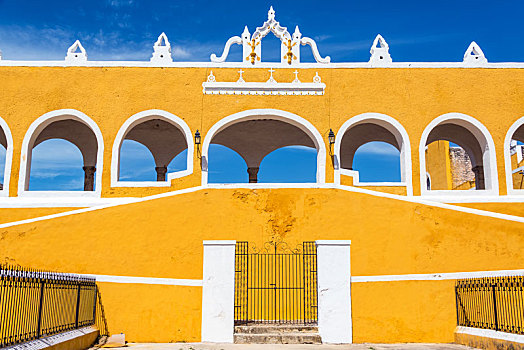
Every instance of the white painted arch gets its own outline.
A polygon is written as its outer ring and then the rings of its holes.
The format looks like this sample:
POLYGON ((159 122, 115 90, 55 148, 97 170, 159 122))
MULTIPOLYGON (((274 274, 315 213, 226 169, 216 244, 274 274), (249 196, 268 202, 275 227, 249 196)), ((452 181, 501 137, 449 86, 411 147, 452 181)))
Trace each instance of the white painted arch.
POLYGON ((194 146, 192 134, 190 129, 184 120, 173 114, 163 110, 155 109, 138 112, 126 120, 119 130, 114 141, 112 151, 111 174, 111 187, 170 187, 172 179, 183 177, 193 173, 193 164, 194 146), (185 170, 169 173, 167 174, 166 181, 119 181, 120 161, 120 149, 123 141, 128 132, 137 125, 153 119, 161 119, 171 124, 179 129, 183 134, 186 140, 187 146, 187 165, 185 170))
POLYGON ((510 144, 514 134, 518 128, 524 125, 524 116, 513 123, 509 129, 505 137, 504 144, 504 153, 505 169, 507 192, 508 195, 516 194, 520 194, 524 193, 524 189, 513 189, 513 177, 512 171, 513 171, 511 163, 510 144))
POLYGON ((498 196, 499 192, 495 146, 493 139, 487 128, 476 119, 463 113, 451 112, 439 116, 430 122, 423 132, 421 138, 419 146, 419 153, 420 167, 419 171, 420 181, 421 195, 426 196, 444 196, 448 195, 455 196, 459 196, 464 195, 464 191, 442 190, 427 190, 426 185, 426 165, 425 152, 427 139, 432 130, 439 125, 449 123, 464 127, 473 134, 483 151, 483 161, 485 181, 485 190, 468 191, 468 195, 479 196, 491 195, 498 196))
POLYGON ((3 188, 0 192, 0 197, 9 197, 9 188, 11 173, 13 153, 13 140, 11 131, 4 119, 0 118, 0 128, 3 132, 6 138, 6 154, 4 167, 3 188))
POLYGON ((317 184, 321 184, 325 183, 326 160, 326 149, 324 141, 321 135, 315 127, 307 120, 293 113, 276 109, 250 109, 230 115, 222 119, 213 125, 206 134, 202 147, 202 185, 207 185, 208 181, 208 159, 209 147, 213 138, 217 133, 231 125, 244 121, 260 119, 270 119, 282 121, 297 127, 309 136, 313 142, 317 150, 317 165, 316 174, 317 184))
POLYGON ((18 196, 31 197, 100 197, 102 186, 103 160, 104 146, 102 134, 97 124, 85 114, 75 109, 61 109, 46 113, 34 121, 28 129, 24 137, 22 144, 18 185, 18 196), (30 167, 33 145, 39 134, 51 123, 63 120, 74 120, 82 123, 91 129, 97 141, 96 169, 95 180, 95 191, 29 191, 25 189, 28 184, 30 172, 30 167))
POLYGON ((334 146, 335 166, 335 170, 334 175, 336 184, 340 184, 341 175, 351 176, 354 180, 352 185, 356 186, 406 186, 407 194, 409 196, 413 195, 411 151, 409 136, 405 129, 397 120, 390 116, 380 113, 368 112, 353 117, 346 121, 340 128, 337 133, 334 146), (340 151, 342 140, 346 132, 353 127, 365 123, 370 123, 375 124, 384 128, 393 134, 401 148, 400 153, 401 182, 378 182, 368 183, 359 181, 359 175, 358 171, 343 169, 340 166, 340 151))

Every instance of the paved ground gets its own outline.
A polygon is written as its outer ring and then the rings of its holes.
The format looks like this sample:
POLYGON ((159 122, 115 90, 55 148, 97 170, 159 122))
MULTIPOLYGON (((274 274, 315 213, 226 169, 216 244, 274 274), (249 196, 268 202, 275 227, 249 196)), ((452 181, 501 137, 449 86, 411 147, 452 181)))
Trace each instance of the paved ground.
POLYGON ((255 344, 214 344, 192 343, 173 343, 169 344, 128 344, 127 347, 135 349, 168 350, 268 350, 272 349, 281 350, 359 350, 398 350, 402 349, 413 350, 467 350, 472 348, 454 344, 424 344, 420 343, 398 344, 362 344, 340 345, 289 345, 269 344, 265 345, 255 344))

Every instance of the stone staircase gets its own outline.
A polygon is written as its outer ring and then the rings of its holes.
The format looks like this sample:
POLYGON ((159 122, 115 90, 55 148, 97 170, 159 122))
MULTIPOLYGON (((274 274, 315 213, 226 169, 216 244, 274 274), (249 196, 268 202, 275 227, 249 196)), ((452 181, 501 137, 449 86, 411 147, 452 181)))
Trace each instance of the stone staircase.
POLYGON ((255 324, 257 325, 235 326, 234 331, 234 343, 239 344, 321 344, 321 339, 319 335, 317 326, 290 325, 274 324, 255 324))

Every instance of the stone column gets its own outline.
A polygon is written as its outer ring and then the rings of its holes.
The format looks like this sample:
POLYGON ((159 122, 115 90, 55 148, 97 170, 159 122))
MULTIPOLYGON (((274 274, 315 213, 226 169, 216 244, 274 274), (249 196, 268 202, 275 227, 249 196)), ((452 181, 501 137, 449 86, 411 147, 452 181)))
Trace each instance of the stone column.
POLYGON ((321 240, 316 241, 317 249, 317 270, 318 292, 318 323, 319 333, 323 343, 336 343, 341 344, 352 343, 352 322, 351 299, 350 240, 321 240))
POLYGON ((166 181, 166 179, 167 167, 163 166, 165 167, 155 167, 155 168, 157 175, 157 181, 166 181))
POLYGON ((258 181, 257 175, 259 170, 259 167, 248 167, 247 171, 249 175, 249 183, 257 183, 258 181))
POLYGON ((233 343, 234 327, 234 303, 235 281, 235 247, 236 241, 232 240, 219 240, 215 241, 204 241, 203 274, 201 342, 228 343, 233 343))
POLYGON ((484 168, 483 167, 482 165, 480 165, 473 167, 472 170, 475 176, 475 181, 476 189, 479 190, 484 190, 485 188, 484 168))
POLYGON ((94 166, 83 166, 84 174, 84 191, 94 191, 94 177, 96 169, 96 167, 94 166))

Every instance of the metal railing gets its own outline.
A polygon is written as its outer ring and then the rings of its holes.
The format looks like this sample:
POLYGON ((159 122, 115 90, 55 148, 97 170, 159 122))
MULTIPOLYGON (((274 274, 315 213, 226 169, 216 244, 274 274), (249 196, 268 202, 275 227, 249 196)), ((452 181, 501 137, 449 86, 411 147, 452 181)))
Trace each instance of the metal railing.
POLYGON ((457 280, 455 287, 457 319, 457 325, 462 326, 489 329, 511 333, 520 334, 524 334, 524 276, 511 276, 509 277, 502 277, 480 278, 457 280))
POLYGON ((97 292, 95 278, 72 274, 47 272, 0 265, 0 348, 83 327, 95 324, 97 300, 97 292))

